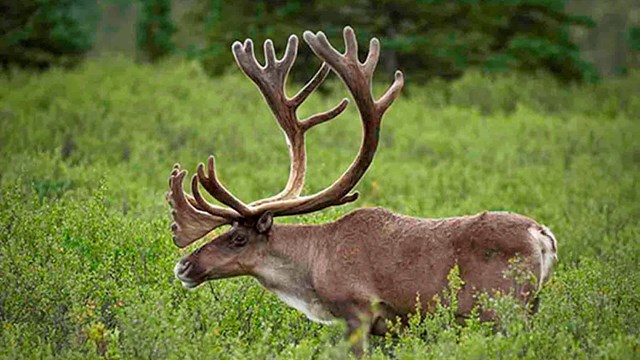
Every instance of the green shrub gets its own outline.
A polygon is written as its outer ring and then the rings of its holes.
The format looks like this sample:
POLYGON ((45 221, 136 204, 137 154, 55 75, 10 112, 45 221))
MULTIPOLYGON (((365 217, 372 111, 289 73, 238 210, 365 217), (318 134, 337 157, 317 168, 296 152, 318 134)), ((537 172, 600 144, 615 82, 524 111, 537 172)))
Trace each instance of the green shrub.
MULTIPOLYGON (((168 61, 155 65, 137 65, 123 58, 93 60, 69 72, 58 69, 38 75, 22 72, 0 78, 0 332, 0 358, 102 358, 331 359, 347 357, 348 344, 342 341, 343 324, 324 326, 312 323, 250 279, 234 279, 207 284, 194 291, 185 291, 173 277, 171 268, 185 251, 173 247, 164 195, 172 163, 179 162, 190 171, 211 153, 217 154, 222 180, 243 200, 257 199, 277 192, 286 182, 288 163, 286 144, 269 111, 252 84, 238 74, 211 81, 196 63, 168 61)), ((355 205, 277 221, 319 223, 332 220, 357 206, 381 206, 413 216, 442 217, 489 210, 509 210, 526 214, 551 227, 558 238, 559 263, 550 282, 542 289, 539 312, 527 318, 507 295, 485 302, 499 313, 500 324, 481 323, 474 316, 462 327, 452 320, 452 307, 440 306, 434 314, 423 316, 395 338, 373 338, 369 350, 372 359, 585 358, 634 359, 640 351, 640 274, 638 270, 640 223, 639 172, 637 77, 585 86, 564 87, 549 78, 468 75, 449 86, 409 87, 385 117, 378 157, 359 187, 362 197, 355 205)), ((348 165, 357 150, 360 127, 353 107, 339 118, 309 133, 309 171, 306 192, 319 190, 338 176, 348 165)), ((312 95, 302 115, 330 108, 345 94, 342 87, 330 82, 328 96, 312 95)))

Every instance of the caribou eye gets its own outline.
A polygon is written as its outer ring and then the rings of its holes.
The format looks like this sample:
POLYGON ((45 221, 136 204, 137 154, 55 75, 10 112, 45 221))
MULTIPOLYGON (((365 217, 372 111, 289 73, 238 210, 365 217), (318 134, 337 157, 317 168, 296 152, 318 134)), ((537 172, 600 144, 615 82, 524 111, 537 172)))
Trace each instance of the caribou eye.
POLYGON ((233 238, 232 243, 232 245, 237 247, 241 247, 245 245, 247 242, 247 237, 243 235, 237 235, 233 238))

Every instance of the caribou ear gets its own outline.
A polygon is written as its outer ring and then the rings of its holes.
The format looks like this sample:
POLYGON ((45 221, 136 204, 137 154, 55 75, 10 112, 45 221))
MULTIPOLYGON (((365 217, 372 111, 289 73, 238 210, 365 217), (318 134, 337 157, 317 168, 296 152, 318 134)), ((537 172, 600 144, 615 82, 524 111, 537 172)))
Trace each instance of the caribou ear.
POLYGON ((273 214, 268 211, 263 214, 260 217, 257 222, 255 226, 258 233, 263 234, 269 231, 273 223, 273 214))

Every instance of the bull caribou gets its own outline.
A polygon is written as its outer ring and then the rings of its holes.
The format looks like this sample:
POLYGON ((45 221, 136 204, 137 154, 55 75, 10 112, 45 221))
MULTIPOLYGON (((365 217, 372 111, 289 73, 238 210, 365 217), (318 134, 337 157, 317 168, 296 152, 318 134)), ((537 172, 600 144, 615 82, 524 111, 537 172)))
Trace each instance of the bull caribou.
MULTIPOLYGON (((300 311, 313 321, 327 323, 339 319, 345 319, 349 336, 363 327, 368 334, 381 335, 388 331, 387 320, 405 319, 416 310, 416 298, 425 303, 418 307, 427 311, 429 301, 446 289, 448 272, 457 264, 464 284, 458 295, 458 312, 461 317, 472 311, 478 291, 513 291, 514 283, 503 275, 513 257, 520 257, 536 280, 515 295, 526 304, 532 302, 541 286, 549 277, 556 258, 556 239, 548 228, 525 216, 508 212, 484 212, 476 215, 434 219, 419 218, 402 215, 380 208, 363 208, 355 210, 332 222, 318 225, 294 225, 274 223, 273 218, 314 212, 355 201, 359 194, 352 191, 371 164, 378 146, 382 117, 403 89, 403 72, 396 71, 393 83, 379 99, 374 99, 371 91, 372 79, 380 53, 380 42, 371 38, 367 59, 360 63, 355 32, 347 26, 343 32, 346 50, 342 54, 330 44, 324 33, 304 32, 304 40, 323 63, 311 80, 293 97, 286 95, 285 84, 297 54, 298 39, 294 34, 289 38, 283 57, 277 60, 271 39, 264 43, 265 64, 261 65, 255 58, 252 40, 233 43, 232 50, 238 66, 257 86, 284 133, 289 147, 290 161, 289 179, 282 191, 276 195, 247 204, 232 194, 219 180, 213 156, 209 156, 207 166, 201 163, 191 181, 192 195, 185 193, 182 186, 186 171, 175 165, 170 177, 170 190, 166 196, 172 207, 174 242, 179 248, 184 248, 222 226, 231 225, 228 229, 179 261, 174 269, 175 275, 186 288, 193 288, 207 281, 249 275, 290 306, 300 311), (333 108, 305 119, 298 119, 297 109, 323 81, 331 70, 335 72, 346 86, 359 112, 362 124, 362 142, 356 157, 346 171, 330 186, 315 194, 302 196, 306 168, 305 135, 307 131, 338 116, 347 106, 350 100, 344 99, 333 108), (214 198, 227 207, 212 204, 202 197, 200 185, 214 198)), ((356 355, 362 352, 363 340, 353 345, 356 355)))

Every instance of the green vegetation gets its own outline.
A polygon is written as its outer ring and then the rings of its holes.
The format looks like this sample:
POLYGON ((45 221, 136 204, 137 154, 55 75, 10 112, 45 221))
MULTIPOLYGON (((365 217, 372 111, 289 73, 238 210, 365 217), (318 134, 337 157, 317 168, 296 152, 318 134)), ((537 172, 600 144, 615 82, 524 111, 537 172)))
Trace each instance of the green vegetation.
POLYGON ((99 18, 99 9, 96 0, 25 0, 21 1, 4 1, 1 8, 3 12, 3 20, 0 24, 0 64, 5 66, 10 64, 29 67, 46 68, 50 66, 66 66, 75 64, 80 60, 83 54, 92 48, 95 36, 97 23, 99 18))
POLYGON ((137 42, 138 48, 144 52, 150 61, 155 61, 175 51, 175 46, 171 39, 172 35, 177 31, 175 25, 171 19, 171 0, 139 0, 141 8, 141 12, 137 27, 137 42))
MULTIPOLYGON (((213 0, 199 0, 193 10, 192 22, 202 24, 207 46, 199 55, 207 73, 220 74, 232 63, 232 56, 228 49, 231 42, 249 37, 261 43, 268 38, 276 39, 276 45, 284 46, 284 40, 290 33, 299 33, 308 29, 325 31, 334 44, 341 36, 343 27, 348 24, 357 29, 364 49, 372 36, 379 37, 386 50, 382 53, 381 62, 383 73, 390 74, 401 64, 413 81, 422 83, 435 77, 452 80, 460 77, 467 69, 478 69, 490 73, 514 71, 533 72, 543 70, 565 81, 596 80, 598 75, 594 67, 583 59, 578 48, 568 34, 570 29, 596 25, 589 17, 569 15, 565 10, 567 0, 422 0, 360 0, 347 3, 331 0, 304 1, 298 0, 274 1, 239 0, 232 2, 213 0)), ((309 64, 314 58, 301 58, 298 63, 309 64)))
MULTIPOLYGON (((288 158, 284 139, 251 82, 236 74, 210 81, 196 63, 166 62, 155 65, 136 65, 124 59, 98 59, 71 71, 55 70, 38 75, 18 71, 0 77, 0 358, 91 358, 332 359, 346 357, 348 345, 342 342, 343 325, 317 326, 282 303, 251 279, 230 279, 187 291, 173 278, 172 269, 182 252, 173 246, 169 229, 169 209, 163 200, 171 167, 176 160, 189 170, 215 152, 222 178, 234 193, 247 201, 279 192, 287 178, 288 158)), ((619 359, 640 357, 640 241, 640 144, 640 74, 631 74, 625 79, 578 87, 561 86, 549 77, 528 78, 515 75, 491 77, 469 74, 451 84, 435 83, 427 87, 408 87, 385 118, 378 157, 359 187, 362 198, 354 205, 279 221, 318 223, 332 220, 358 206, 382 206, 414 216, 438 217, 492 210, 509 210, 526 214, 551 227, 559 239, 559 263, 552 279, 542 291, 539 313, 526 318, 507 296, 482 301, 501 315, 501 323, 493 325, 470 320, 464 328, 453 323, 451 309, 441 305, 433 316, 415 317, 398 338, 374 338, 369 346, 373 359, 588 358, 619 359)), ((337 178, 356 153, 360 131, 353 107, 337 119, 310 132, 308 192, 319 189, 337 178)), ((302 112, 308 114, 334 105, 346 91, 336 82, 328 84, 326 97, 314 94, 302 112)), ((453 271, 451 291, 461 286, 453 271)))
MULTIPOLYGON (((136 13, 136 41, 138 58, 153 62, 169 54, 183 54, 200 60, 208 74, 222 75, 233 63, 229 45, 234 41, 250 37, 261 43, 268 38, 276 39, 276 46, 284 46, 287 35, 309 29, 325 31, 331 40, 340 38, 342 28, 349 23, 359 31, 364 46, 371 36, 378 36, 387 48, 381 59, 382 72, 392 74, 399 65, 411 75, 409 81, 422 83, 434 78, 457 79, 471 68, 493 74, 515 70, 526 72, 545 71, 566 82, 597 80, 598 74, 593 66, 582 58, 580 50, 570 36, 570 30, 595 25, 589 17, 573 15, 566 11, 567 0, 422 0, 360 0, 348 3, 331 0, 303 1, 299 0, 269 1, 239 0, 234 1, 198 0, 187 5, 175 0, 62 0, 27 0, 4 5, 8 20, 0 25, 0 65, 46 67, 76 64, 93 47, 97 34, 117 30, 110 27, 107 8, 117 6, 123 11, 136 13), (180 17, 178 8, 191 15, 180 17)), ((313 72, 309 66, 302 66, 295 77, 303 78, 313 72)), ((299 58, 299 64, 308 65, 314 61, 313 57, 299 58)), ((629 30, 629 46, 633 47, 634 32, 629 30)))

